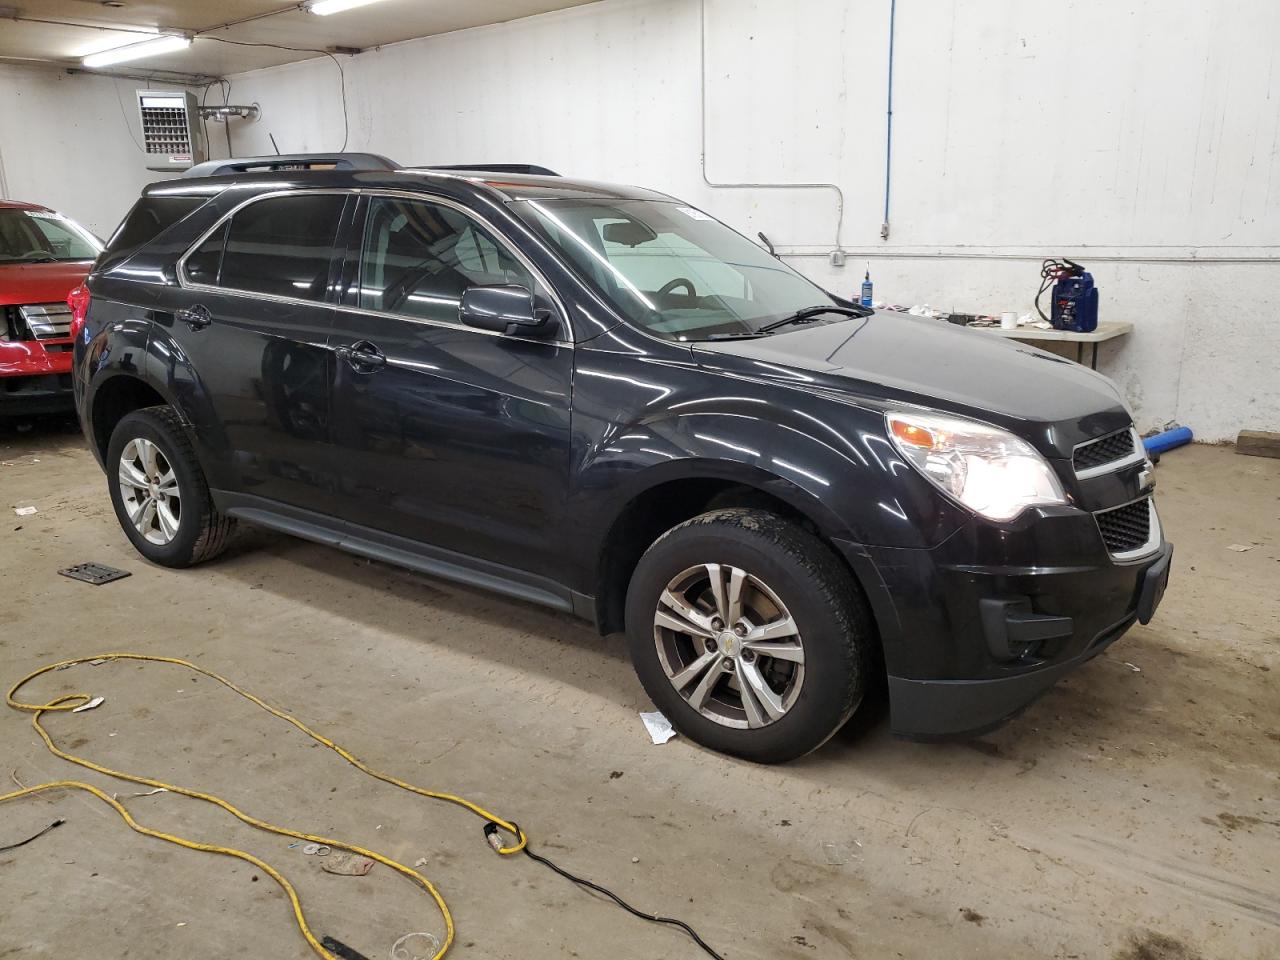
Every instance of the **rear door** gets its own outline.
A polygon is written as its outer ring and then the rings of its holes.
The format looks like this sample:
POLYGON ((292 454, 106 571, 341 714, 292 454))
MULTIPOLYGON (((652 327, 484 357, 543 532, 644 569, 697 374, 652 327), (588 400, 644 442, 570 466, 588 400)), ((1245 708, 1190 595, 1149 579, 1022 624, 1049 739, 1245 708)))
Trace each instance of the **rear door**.
POLYGON ((569 421, 573 350, 563 316, 550 291, 496 230, 449 201, 399 196, 366 197, 353 234, 351 282, 335 320, 334 437, 341 450, 343 516, 355 524, 557 580, 564 562, 561 540, 570 450, 569 421), (528 339, 474 329, 458 322, 459 302, 467 286, 517 284, 529 287, 556 314, 557 334, 546 339, 528 339))
POLYGON ((344 214, 355 208, 355 197, 339 191, 305 191, 263 196, 240 207, 196 245, 179 264, 181 285, 166 324, 178 355, 173 357, 170 389, 193 394, 191 409, 211 409, 211 417, 194 425, 215 460, 210 483, 231 492, 327 514, 334 509, 334 479, 329 461, 331 356, 327 343, 333 318, 332 287, 337 267, 335 245, 344 214))

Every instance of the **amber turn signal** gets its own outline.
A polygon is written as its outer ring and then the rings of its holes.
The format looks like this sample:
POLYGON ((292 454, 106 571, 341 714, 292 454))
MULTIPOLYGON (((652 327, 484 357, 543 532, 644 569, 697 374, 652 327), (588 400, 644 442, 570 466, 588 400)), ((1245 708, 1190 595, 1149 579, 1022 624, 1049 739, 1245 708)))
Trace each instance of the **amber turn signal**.
POLYGON ((900 441, 909 445, 926 449, 931 449, 937 444, 934 434, 926 428, 899 420, 895 419, 890 421, 893 434, 900 441))

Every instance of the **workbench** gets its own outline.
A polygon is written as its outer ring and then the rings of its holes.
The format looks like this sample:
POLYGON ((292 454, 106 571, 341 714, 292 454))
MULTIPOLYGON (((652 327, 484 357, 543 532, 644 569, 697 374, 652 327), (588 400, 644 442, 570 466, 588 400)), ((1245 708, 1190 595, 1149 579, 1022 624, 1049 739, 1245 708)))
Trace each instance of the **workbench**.
POLYGON ((998 326, 990 327, 971 327, 1010 339, 1030 342, 1043 341, 1070 342, 1076 344, 1077 362, 1083 364, 1085 348, 1087 344, 1092 345, 1090 367, 1097 370, 1097 352, 1099 343, 1125 336, 1133 332, 1133 324, 1129 322, 1101 321, 1093 332, 1083 333, 1053 329, 1047 329, 1031 326, 1023 326, 1012 329, 1005 329, 998 326))

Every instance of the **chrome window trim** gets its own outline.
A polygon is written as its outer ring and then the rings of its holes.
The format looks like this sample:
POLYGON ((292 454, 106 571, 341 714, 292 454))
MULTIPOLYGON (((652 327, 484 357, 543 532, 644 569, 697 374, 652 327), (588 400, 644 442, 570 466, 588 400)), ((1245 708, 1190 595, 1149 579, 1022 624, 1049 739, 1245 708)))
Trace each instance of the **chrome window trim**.
POLYGON ((441 321, 384 311, 355 307, 348 305, 337 305, 325 304, 343 312, 395 320, 443 329, 464 331, 468 333, 496 337, 508 340, 554 346, 573 348, 575 344, 572 340, 552 339, 511 335, 498 331, 485 330, 460 323, 441 321))
POLYGON ((570 347, 574 346, 573 329, 567 308, 559 294, 545 276, 490 220, 451 198, 414 191, 385 188, 352 188, 296 188, 265 192, 246 199, 228 211, 194 241, 177 261, 177 280, 181 289, 261 299, 284 304, 313 307, 319 306, 351 313, 394 319, 445 329, 452 329, 518 341, 570 347), (481 225, 524 266, 549 295, 560 316, 567 338, 550 339, 509 335, 499 331, 484 330, 461 323, 434 320, 391 312, 331 303, 327 300, 312 300, 193 282, 186 275, 187 260, 202 245, 240 211, 252 204, 266 199, 300 195, 331 195, 397 198, 437 204, 453 209, 481 225))
MULTIPOLYGON (((1149 512, 1149 538, 1144 544, 1130 550, 1117 552, 1107 551, 1112 560, 1118 562, 1126 562, 1144 558, 1156 552, 1160 547, 1163 540, 1163 534, 1153 495, 1149 493, 1128 502, 1094 512, 1095 525, 1097 525, 1097 513, 1108 513, 1125 507, 1146 499, 1149 512)), ((1101 539, 1101 531, 1099 527, 1099 534, 1101 539)))
MULTIPOLYGON (((1147 459, 1145 448, 1135 427, 1131 425, 1128 429, 1134 444, 1134 452, 1122 458, 1083 470, 1075 471, 1075 475, 1078 480, 1085 480, 1124 469, 1130 466, 1143 462, 1147 459)), ((1075 445, 1072 449, 1071 461, 1074 469, 1075 454, 1081 448, 1107 439, 1125 431, 1113 431, 1113 433, 1094 438, 1075 445)))

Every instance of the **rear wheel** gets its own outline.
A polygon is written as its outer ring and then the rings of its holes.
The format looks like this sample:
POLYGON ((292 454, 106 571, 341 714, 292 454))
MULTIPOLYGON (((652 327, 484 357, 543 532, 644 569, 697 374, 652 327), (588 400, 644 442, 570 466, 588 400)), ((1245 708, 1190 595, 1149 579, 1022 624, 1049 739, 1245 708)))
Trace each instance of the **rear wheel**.
POLYGON ((874 640, 864 600, 830 548, 799 526, 767 511, 735 508, 708 512, 672 529, 649 548, 638 564, 628 592, 627 631, 633 662, 649 696, 682 733, 710 748, 760 762, 783 762, 811 752, 834 734, 860 704, 874 640))
POLYGON ((118 522, 135 547, 146 559, 165 566, 184 567, 212 558, 226 548, 235 522, 220 515, 210 497, 209 489, 190 442, 175 411, 169 406, 156 406, 135 411, 122 418, 111 433, 106 463, 110 491, 118 522))

